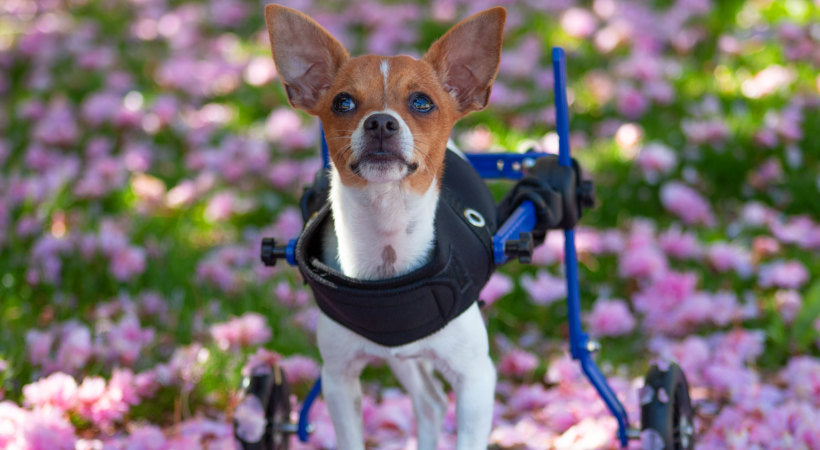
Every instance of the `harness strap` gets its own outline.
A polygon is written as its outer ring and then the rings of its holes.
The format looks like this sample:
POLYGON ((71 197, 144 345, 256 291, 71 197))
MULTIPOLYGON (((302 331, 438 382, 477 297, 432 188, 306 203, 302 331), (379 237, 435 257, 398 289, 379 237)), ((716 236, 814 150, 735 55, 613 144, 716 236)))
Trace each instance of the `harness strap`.
POLYGON ((330 206, 327 202, 308 220, 296 248, 296 259, 300 272, 313 291, 318 307, 333 320, 376 343, 387 346, 403 345, 425 337, 439 330, 471 306, 494 269, 492 253, 492 237, 496 226, 493 200, 485 184, 468 163, 451 152, 447 152, 446 170, 435 218, 436 240, 430 261, 422 267, 408 274, 385 280, 359 280, 348 277, 323 263, 319 257, 322 253, 321 230, 331 225, 332 217, 330 206))

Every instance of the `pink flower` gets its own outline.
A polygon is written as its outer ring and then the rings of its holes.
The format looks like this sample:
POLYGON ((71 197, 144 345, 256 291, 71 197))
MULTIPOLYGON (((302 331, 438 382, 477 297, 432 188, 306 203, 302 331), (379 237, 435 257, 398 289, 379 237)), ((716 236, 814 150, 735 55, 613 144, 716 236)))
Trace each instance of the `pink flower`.
MULTIPOLYGON (((527 36, 521 42, 516 49, 505 50, 504 56, 500 63, 499 72, 508 78, 512 78, 527 79, 532 77, 532 73, 536 70, 539 61, 531 55, 542 53, 540 40, 532 36, 527 36)), ((488 147, 483 147, 479 149, 485 149, 488 147)))
POLYGON ((781 260, 761 265, 758 274, 758 282, 761 287, 770 287, 774 286, 784 288, 795 289, 799 288, 807 282, 809 278, 809 273, 804 264, 796 260, 784 261, 781 260))
POLYGON ((771 208, 758 202, 753 201, 745 204, 741 211, 741 222, 745 225, 754 227, 777 223, 778 212, 771 208))
POLYGON ((74 143, 79 135, 79 131, 75 119, 76 115, 71 106, 65 99, 60 99, 52 102, 44 118, 37 123, 34 132, 34 136, 43 143, 53 145, 69 145, 74 143))
MULTIPOLYGON (((48 409, 36 409, 30 412, 22 410, 18 412, 18 421, 16 429, 18 446, 13 445, 9 448, 17 448, 37 450, 43 449, 64 450, 74 450, 77 439, 73 426, 60 412, 48 409)), ((0 425, 3 421, 2 412, 0 412, 0 425)), ((2 442, 2 431, 0 431, 0 445, 2 442)))
POLYGON ((181 445, 170 443, 169 448, 235 448, 236 443, 233 438, 233 425, 227 422, 213 420, 202 417, 196 417, 184 421, 178 425, 178 434, 184 444, 181 445))
POLYGON ((791 323, 797 315, 802 306, 802 299, 799 293, 795 290, 790 289, 788 290, 778 290, 774 295, 775 305, 784 322, 787 323, 791 323))
POLYGON ((86 326, 74 321, 69 321, 62 326, 61 337, 59 346, 56 357, 56 368, 73 373, 84 367, 91 357, 93 353, 91 342, 91 335, 89 330, 86 326))
POLYGON ((123 448, 130 450, 163 450, 167 448, 167 441, 165 436, 160 428, 154 425, 139 425, 130 430, 130 434, 123 441, 123 448))
POLYGON ((781 248, 780 243, 775 239, 769 236, 757 236, 753 238, 752 243, 753 252, 755 259, 762 259, 768 256, 774 255, 780 252, 781 248))
POLYGON ((632 87, 621 87, 617 93, 616 106, 617 111, 628 119, 638 119, 646 112, 650 105, 648 100, 641 91, 632 87))
POLYGON ((229 349, 236 349, 243 346, 263 344, 271 338, 271 331, 264 316, 256 313, 247 313, 241 316, 232 318, 228 322, 215 324, 211 327, 210 332, 219 348, 226 352, 229 349))
POLYGON ((25 405, 36 408, 52 408, 62 412, 68 411, 75 406, 77 399, 77 391, 78 387, 74 378, 67 374, 61 372, 57 372, 49 376, 41 379, 33 383, 28 384, 23 387, 23 399, 25 405))
POLYGON ((81 414, 89 416, 88 410, 105 395, 106 389, 106 382, 104 378, 97 376, 92 376, 90 377, 86 377, 79 386, 77 392, 77 408, 81 414))
POLYGON ((410 398, 397 389, 389 389, 382 392, 382 400, 375 411, 372 412, 368 421, 368 427, 376 429, 373 431, 392 431, 399 430, 406 434, 411 434, 414 430, 414 426, 412 405, 410 398))
POLYGON ((271 373, 272 368, 280 364, 282 357, 278 354, 269 350, 259 347, 254 354, 250 355, 245 365, 242 370, 243 375, 247 376, 251 374, 260 373, 271 373))
POLYGON ((25 339, 27 352, 29 356, 29 360, 32 364, 42 366, 46 364, 50 361, 51 353, 51 348, 55 339, 55 333, 51 331, 40 331, 32 329, 32 330, 27 331, 25 339))
MULTIPOLYGON (((678 322, 679 318, 672 314, 694 296, 698 278, 695 273, 681 273, 673 271, 667 271, 647 285, 632 297, 632 302, 635 309, 645 315, 643 323, 644 327, 652 331, 679 334, 687 330, 685 325, 678 322)), ((686 308, 692 308, 691 304, 686 308)))
POLYGON ((236 211, 236 198, 234 194, 228 191, 223 191, 215 194, 209 201, 205 211, 205 216, 209 221, 214 222, 227 221, 236 211))
POLYGON ((793 69, 787 68, 777 65, 771 65, 759 72, 753 77, 743 82, 741 86, 741 91, 745 96, 753 99, 757 99, 768 95, 783 87, 788 86, 796 78, 796 74, 793 69))
POLYGON ((779 376, 787 385, 787 389, 789 393, 793 398, 806 401, 812 404, 816 407, 820 407, 820 359, 809 356, 797 356, 790 359, 787 367, 780 372, 779 376))
POLYGON ((303 148, 307 147, 314 142, 318 134, 315 130, 303 128, 300 116, 294 112, 291 108, 281 108, 275 110, 269 115, 265 125, 266 136, 272 141, 280 145, 282 150, 287 153, 299 148, 303 148))
POLYGON ((273 185, 275 187, 282 190, 287 189, 293 185, 295 181, 299 179, 300 173, 300 162, 293 160, 279 160, 270 169, 268 175, 268 179, 273 185))
POLYGON ((678 259, 696 258, 701 254, 702 250, 701 246, 695 234, 691 232, 684 232, 678 225, 674 225, 662 233, 658 237, 658 244, 663 251, 669 256, 678 259))
POLYGON ((586 322, 592 335, 599 336, 616 336, 629 333, 634 329, 636 322, 625 301, 618 299, 598 299, 595 303, 592 312, 586 316, 586 322))
POLYGON ((145 347, 153 343, 155 332, 153 328, 141 328, 139 320, 133 313, 126 313, 115 323, 104 321, 97 323, 96 350, 100 357, 109 363, 120 364, 127 366, 134 365, 145 347))
POLYGON ((585 9, 574 7, 567 10, 562 16, 560 22, 561 26, 568 35, 578 38, 586 38, 592 35, 596 31, 597 23, 595 16, 585 9))
POLYGON ((466 151, 485 151, 491 148, 492 142, 492 134, 489 129, 482 124, 464 132, 459 137, 459 143, 466 151))
POLYGON ((532 257, 532 263, 538 265, 548 265, 563 261, 563 237, 558 233, 552 232, 554 233, 548 233, 544 243, 534 249, 532 257))
POLYGON ((487 306, 491 305, 497 301, 500 298, 512 291, 514 284, 510 277, 499 272, 495 272, 491 276, 479 294, 479 299, 484 301, 487 306))
POLYGON ((294 355, 283 359, 280 364, 289 383, 294 383, 313 382, 319 375, 319 367, 317 363, 314 359, 307 357, 298 355, 294 355))
POLYGON ((747 250, 737 245, 724 242, 719 242, 711 245, 707 251, 706 257, 711 266, 719 272, 726 272, 730 270, 735 270, 740 276, 745 278, 751 275, 752 267, 751 255, 747 250))
POLYGON ((83 118, 87 122, 93 126, 97 126, 105 122, 110 122, 119 111, 121 109, 123 100, 121 95, 108 91, 103 91, 92 94, 83 101, 81 108, 81 114, 83 118))
POLYGON ((558 384, 564 386, 570 386, 576 381, 582 378, 583 374, 578 363, 571 359, 569 355, 566 354, 558 358, 551 360, 548 365, 548 369, 545 375, 545 382, 552 384, 558 384))
MULTIPOLYGON (((784 223, 778 220, 773 219, 769 221, 772 233, 780 242, 795 244, 804 249, 810 250, 815 249, 820 249, 820 224, 816 223, 808 216, 797 216, 791 218, 784 223)), ((774 210, 771 215, 775 215, 774 210)))
POLYGON ((667 271, 668 263, 663 253, 655 245, 641 245, 636 248, 627 248, 619 255, 619 276, 626 278, 655 278, 660 276, 667 271))
POLYGON ((194 201, 197 191, 195 183, 190 180, 182 180, 179 184, 168 191, 165 197, 165 204, 170 207, 174 208, 187 205, 194 201))
POLYGON ((501 374, 508 377, 521 378, 531 373, 538 367, 539 360, 534 354, 520 349, 514 349, 504 354, 498 365, 498 369, 501 374))
POLYGON ((714 225, 715 220, 709 204, 704 198, 691 188, 677 181, 672 181, 664 184, 660 191, 661 202, 665 208, 679 217, 688 225, 699 224, 710 226, 714 225))
POLYGON ((89 377, 84 379, 78 390, 77 399, 77 412, 99 427, 106 428, 121 420, 128 412, 131 406, 138 404, 140 399, 136 390, 133 373, 128 370, 115 370, 107 386, 104 379, 100 377, 89 377))
POLYGON ((635 161, 642 170, 645 178, 651 183, 657 182, 659 176, 669 173, 677 164, 677 157, 674 151, 666 145, 656 142, 652 142, 643 147, 635 161))
POLYGON ((693 144, 711 144, 713 145, 722 143, 729 136, 729 130, 727 125, 720 119, 713 119, 704 121, 692 120, 684 120, 681 125, 688 141, 693 144))
POLYGON ((782 181, 784 175, 782 167, 778 159, 772 157, 768 159, 749 174, 748 179, 750 185, 759 190, 763 190, 773 183, 778 183, 782 181))
POLYGON ((532 302, 538 305, 546 306, 562 298, 566 297, 566 280, 560 277, 556 277, 543 270, 539 270, 534 278, 531 274, 525 274, 521 276, 521 285, 527 292, 532 302))
POLYGON ((110 271, 115 278, 121 281, 131 281, 137 276, 143 273, 146 267, 146 257, 145 250, 139 247, 131 246, 125 246, 117 249, 110 256, 110 271))
POLYGON ((74 189, 74 193, 80 197, 91 198, 99 198, 103 197, 115 189, 119 189, 125 187, 127 179, 126 176, 126 171, 121 159, 106 155, 90 159, 86 169, 74 189))
POLYGON ((509 399, 507 405, 510 409, 520 411, 531 411, 543 408, 549 404, 550 400, 549 394, 541 384, 533 384, 519 387, 509 399))
POLYGON ((291 207, 287 207, 280 212, 274 226, 274 234, 276 237, 284 240, 293 238, 298 236, 302 229, 303 223, 301 213, 297 208, 291 207))

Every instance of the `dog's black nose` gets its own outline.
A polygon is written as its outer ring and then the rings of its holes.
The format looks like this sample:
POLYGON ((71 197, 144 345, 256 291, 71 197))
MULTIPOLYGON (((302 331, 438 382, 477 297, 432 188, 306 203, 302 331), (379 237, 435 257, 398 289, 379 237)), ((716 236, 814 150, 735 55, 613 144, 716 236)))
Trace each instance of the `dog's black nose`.
POLYGON ((374 137, 387 138, 399 131, 399 124, 393 115, 381 113, 382 114, 375 114, 369 117, 365 122, 364 127, 366 132, 374 137))

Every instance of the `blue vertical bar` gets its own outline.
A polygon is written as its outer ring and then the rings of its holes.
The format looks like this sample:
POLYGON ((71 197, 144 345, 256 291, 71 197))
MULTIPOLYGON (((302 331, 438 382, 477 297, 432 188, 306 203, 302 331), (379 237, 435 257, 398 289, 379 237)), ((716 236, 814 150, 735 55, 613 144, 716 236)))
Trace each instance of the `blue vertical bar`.
POLYGON ((323 165, 326 169, 330 167, 329 151, 328 146, 323 128, 323 127, 320 123, 321 147, 321 154, 323 165))
POLYGON ((297 435, 300 441, 304 443, 307 442, 309 435, 309 411, 315 400, 322 391, 321 376, 315 382, 304 401, 299 415, 299 420, 297 426, 297 435))
POLYGON ((566 73, 565 56, 563 48, 557 47, 553 47, 552 52, 554 79, 554 83, 556 115, 556 122, 557 132, 559 136, 559 164, 562 166, 571 166, 570 148, 569 141, 569 123, 568 104, 566 90, 566 73))
MULTIPOLYGON (((573 358, 579 361, 583 371, 617 420, 619 426, 618 435, 622 447, 627 447, 628 443, 627 431, 628 427, 628 419, 624 408, 610 387, 593 360, 587 347, 588 337, 583 331, 581 326, 578 276, 574 229, 565 229, 564 234, 565 267, 567 282, 567 302, 570 339, 570 352, 573 358)), ((568 105, 566 91, 566 67, 564 49, 555 46, 552 50, 556 115, 556 125, 559 138, 559 165, 568 167, 572 165, 570 154, 568 105)))

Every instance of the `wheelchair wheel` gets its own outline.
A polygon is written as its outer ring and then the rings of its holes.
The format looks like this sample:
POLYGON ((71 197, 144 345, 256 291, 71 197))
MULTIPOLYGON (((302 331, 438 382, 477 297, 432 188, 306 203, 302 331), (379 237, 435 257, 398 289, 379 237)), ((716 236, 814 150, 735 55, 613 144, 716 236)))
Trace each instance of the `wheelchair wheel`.
POLYGON ((241 403, 246 403, 248 408, 257 408, 264 413, 266 421, 261 437, 256 433, 241 432, 239 425, 235 420, 235 437, 241 444, 243 450, 289 450, 290 434, 288 429, 291 411, 288 387, 283 373, 279 367, 275 367, 270 371, 253 374, 243 380, 244 397, 241 403))
POLYGON ((683 372, 677 364, 671 363, 667 369, 662 369, 657 366, 652 366, 646 376, 644 387, 641 391, 641 426, 644 449, 688 450, 693 449, 695 440, 693 418, 694 414, 689 393, 688 383, 683 372))

